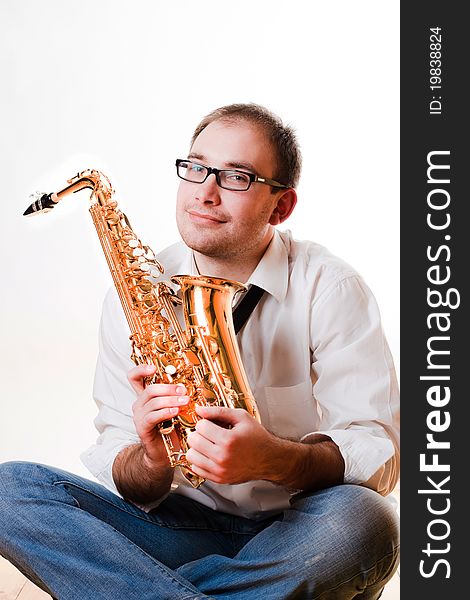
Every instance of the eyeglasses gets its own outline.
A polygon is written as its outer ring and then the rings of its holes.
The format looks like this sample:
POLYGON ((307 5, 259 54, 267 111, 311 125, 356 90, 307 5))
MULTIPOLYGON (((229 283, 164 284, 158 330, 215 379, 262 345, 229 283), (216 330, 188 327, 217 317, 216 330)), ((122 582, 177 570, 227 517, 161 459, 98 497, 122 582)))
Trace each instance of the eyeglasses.
POLYGON ((194 183, 203 184, 212 172, 215 175, 218 186, 224 189, 235 191, 244 191, 248 190, 253 182, 263 183, 278 188, 287 188, 289 187, 271 179, 260 177, 254 174, 238 170, 219 169, 205 166, 185 159, 177 159, 176 162, 177 175, 182 179, 194 183))

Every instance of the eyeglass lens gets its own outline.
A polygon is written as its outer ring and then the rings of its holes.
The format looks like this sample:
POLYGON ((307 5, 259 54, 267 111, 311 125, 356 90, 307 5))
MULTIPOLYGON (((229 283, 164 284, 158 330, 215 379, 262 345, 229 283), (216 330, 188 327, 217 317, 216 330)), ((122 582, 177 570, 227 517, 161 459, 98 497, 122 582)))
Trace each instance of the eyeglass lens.
MULTIPOLYGON (((249 175, 243 173, 238 171, 228 170, 222 170, 217 173, 217 183, 222 187, 226 189, 243 191, 248 189, 251 181, 249 175)), ((201 183, 208 177, 208 168, 202 165, 188 161, 181 161, 178 166, 178 176, 190 182, 201 183)))

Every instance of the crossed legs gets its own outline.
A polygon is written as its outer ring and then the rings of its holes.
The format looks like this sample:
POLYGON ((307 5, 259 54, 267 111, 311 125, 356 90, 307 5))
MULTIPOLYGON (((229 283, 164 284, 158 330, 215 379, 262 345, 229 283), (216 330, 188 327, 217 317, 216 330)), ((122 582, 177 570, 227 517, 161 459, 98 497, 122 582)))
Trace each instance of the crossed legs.
POLYGON ((178 494, 171 494, 156 510, 146 513, 98 484, 70 473, 43 465, 19 462, 0 465, 0 552, 35 583, 59 600, 198 600, 204 598, 231 600, 251 600, 259 596, 271 600, 350 599, 375 600, 396 569, 398 562, 398 524, 395 512, 386 500, 365 487, 344 485, 296 497, 291 508, 282 514, 264 521, 255 521, 214 511, 178 494))

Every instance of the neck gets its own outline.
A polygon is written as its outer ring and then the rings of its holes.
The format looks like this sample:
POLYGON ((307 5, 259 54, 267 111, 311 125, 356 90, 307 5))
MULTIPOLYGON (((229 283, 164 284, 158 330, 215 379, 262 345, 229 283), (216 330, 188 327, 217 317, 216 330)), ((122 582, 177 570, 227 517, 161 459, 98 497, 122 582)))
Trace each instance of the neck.
POLYGON ((193 252, 197 268, 201 275, 216 277, 246 283, 251 275, 254 271, 265 252, 271 241, 274 233, 274 230, 267 241, 259 248, 249 254, 241 254, 236 256, 226 257, 213 257, 202 254, 194 250, 193 252))

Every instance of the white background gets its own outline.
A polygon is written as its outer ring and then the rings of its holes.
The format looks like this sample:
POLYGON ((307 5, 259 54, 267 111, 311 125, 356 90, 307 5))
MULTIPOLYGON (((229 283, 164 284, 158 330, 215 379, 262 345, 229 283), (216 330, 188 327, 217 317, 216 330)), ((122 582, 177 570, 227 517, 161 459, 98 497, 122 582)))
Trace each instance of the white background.
POLYGON ((357 1, 222 1, 80 0, 0 0, 1 238, 1 349, 0 461, 21 459, 49 463, 89 477, 78 455, 96 439, 92 383, 97 351, 97 334, 102 301, 111 280, 88 210, 88 191, 65 199, 52 213, 27 219, 22 215, 34 190, 50 192, 64 188, 68 178, 86 167, 102 169, 112 181, 120 208, 127 214, 137 235, 156 251, 179 239, 174 219, 174 201, 177 183, 173 159, 187 154, 190 135, 201 117, 214 108, 232 102, 256 102, 267 106, 296 128, 305 160, 297 209, 286 224, 298 239, 312 239, 324 245, 358 269, 377 297, 397 370, 399 366, 399 66, 398 44, 399 2, 357 1))

